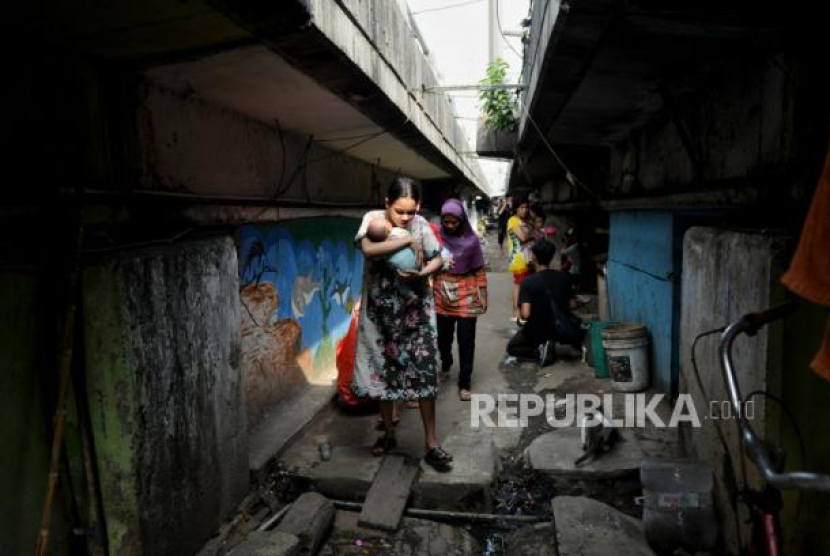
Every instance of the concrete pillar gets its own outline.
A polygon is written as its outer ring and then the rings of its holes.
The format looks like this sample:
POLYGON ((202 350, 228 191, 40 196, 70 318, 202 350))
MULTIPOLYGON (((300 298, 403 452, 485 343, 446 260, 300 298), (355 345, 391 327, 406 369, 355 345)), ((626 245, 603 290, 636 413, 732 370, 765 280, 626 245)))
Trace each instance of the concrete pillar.
MULTIPOLYGON (((737 552, 737 537, 733 504, 736 499, 727 465, 729 460, 718 438, 716 427, 720 427, 730 451, 735 473, 740 476, 740 453, 734 418, 723 401, 727 399, 717 355, 718 335, 703 338, 696 343, 695 356, 705 396, 698 385, 691 361, 691 348, 697 334, 728 324, 743 315, 780 302, 785 295, 779 279, 787 259, 784 238, 764 234, 707 228, 690 228, 684 238, 680 339, 681 391, 690 393, 701 420, 701 428, 683 429, 682 437, 690 454, 712 464, 717 478, 715 498, 721 517, 722 535, 730 552, 737 552)), ((744 396, 756 390, 765 390, 780 395, 783 327, 780 323, 763 329, 754 338, 742 337, 735 343, 734 357, 739 385, 744 396)), ((757 396, 752 407, 752 426, 763 437, 778 426, 771 422, 778 418, 766 412, 763 397, 757 396)), ((748 460, 750 483, 757 487, 757 476, 748 460)), ((743 538, 748 540, 749 530, 744 527, 743 538)), ((747 516, 739 505, 742 520, 747 516)), ((751 411, 747 406, 747 419, 751 411)))
POLYGON ((142 556, 195 553, 244 495, 248 486, 247 441, 244 398, 241 379, 237 258, 233 240, 225 237, 113 254, 87 266, 84 277, 83 312, 90 410, 102 486, 111 554, 142 556))

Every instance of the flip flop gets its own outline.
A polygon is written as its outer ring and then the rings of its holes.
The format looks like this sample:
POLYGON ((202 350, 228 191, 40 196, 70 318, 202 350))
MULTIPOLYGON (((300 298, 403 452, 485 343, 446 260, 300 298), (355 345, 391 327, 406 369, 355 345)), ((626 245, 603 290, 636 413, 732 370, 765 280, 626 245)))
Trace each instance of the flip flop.
POLYGON ((386 454, 397 446, 396 438, 390 437, 384 435, 378 438, 371 448, 371 455, 378 457, 382 456, 386 454))
POLYGON ((472 392, 469 390, 465 389, 461 389, 459 392, 459 399, 462 401, 471 401, 472 396, 472 392))
POLYGON ((434 469, 439 472, 449 472, 452 468, 451 463, 453 459, 452 455, 439 446, 437 446, 431 450, 424 456, 423 460, 434 469))

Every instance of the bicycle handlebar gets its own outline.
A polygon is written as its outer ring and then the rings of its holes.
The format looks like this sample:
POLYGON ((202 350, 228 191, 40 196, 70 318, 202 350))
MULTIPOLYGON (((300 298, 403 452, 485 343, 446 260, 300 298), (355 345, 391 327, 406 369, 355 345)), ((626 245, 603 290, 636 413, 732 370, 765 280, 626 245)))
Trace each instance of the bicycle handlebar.
POLYGON ((782 318, 790 313, 795 309, 795 305, 791 302, 787 302, 759 311, 747 314, 741 318, 746 321, 746 326, 744 330, 748 335, 753 335, 761 328, 765 325, 782 318))
POLYGON ((776 465, 769 448, 755 433, 750 424, 743 414, 741 405, 742 401, 739 385, 734 370, 731 353, 734 341, 742 332, 752 336, 763 326, 783 317, 793 310, 793 303, 786 303, 761 311, 747 314, 728 326, 721 336, 719 344, 719 354, 728 396, 734 413, 738 417, 741 440, 751 458, 767 482, 774 487, 784 489, 789 488, 830 492, 830 475, 824 475, 811 472, 782 472, 776 465))

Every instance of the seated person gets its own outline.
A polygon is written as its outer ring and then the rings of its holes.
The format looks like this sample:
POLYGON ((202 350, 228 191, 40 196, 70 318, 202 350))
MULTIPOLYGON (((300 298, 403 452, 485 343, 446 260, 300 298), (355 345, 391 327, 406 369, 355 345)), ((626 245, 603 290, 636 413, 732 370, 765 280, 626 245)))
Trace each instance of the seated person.
POLYGON ((508 354, 515 357, 529 359, 539 359, 541 366, 551 364, 555 358, 554 344, 559 339, 555 338, 553 309, 550 303, 555 303, 558 311, 568 313, 576 306, 569 276, 562 272, 551 269, 550 265, 555 253, 555 245, 545 240, 534 243, 531 249, 533 259, 537 269, 535 273, 524 280, 520 287, 519 298, 520 318, 526 322, 508 343, 507 350, 508 354))
MULTIPOLYGON (((394 226, 384 217, 376 217, 371 220, 368 225, 366 236, 370 241, 379 242, 389 239, 411 239, 411 234, 406 229, 394 226)), ((385 257, 386 264, 394 270, 404 272, 417 272, 420 268, 415 252, 408 247, 399 250, 385 257)), ((406 299, 406 304, 417 300, 418 294, 413 288, 413 283, 403 282, 400 286, 400 290, 406 299)))

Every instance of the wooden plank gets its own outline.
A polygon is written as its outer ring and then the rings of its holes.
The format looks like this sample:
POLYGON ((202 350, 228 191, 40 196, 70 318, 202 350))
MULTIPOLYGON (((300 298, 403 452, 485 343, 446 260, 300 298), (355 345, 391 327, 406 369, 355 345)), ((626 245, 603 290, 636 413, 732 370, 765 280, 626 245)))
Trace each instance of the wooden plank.
POLYGON ((359 526, 387 531, 396 531, 403 515, 412 487, 419 474, 420 467, 410 463, 401 455, 387 455, 384 460, 367 494, 358 522, 359 526))

